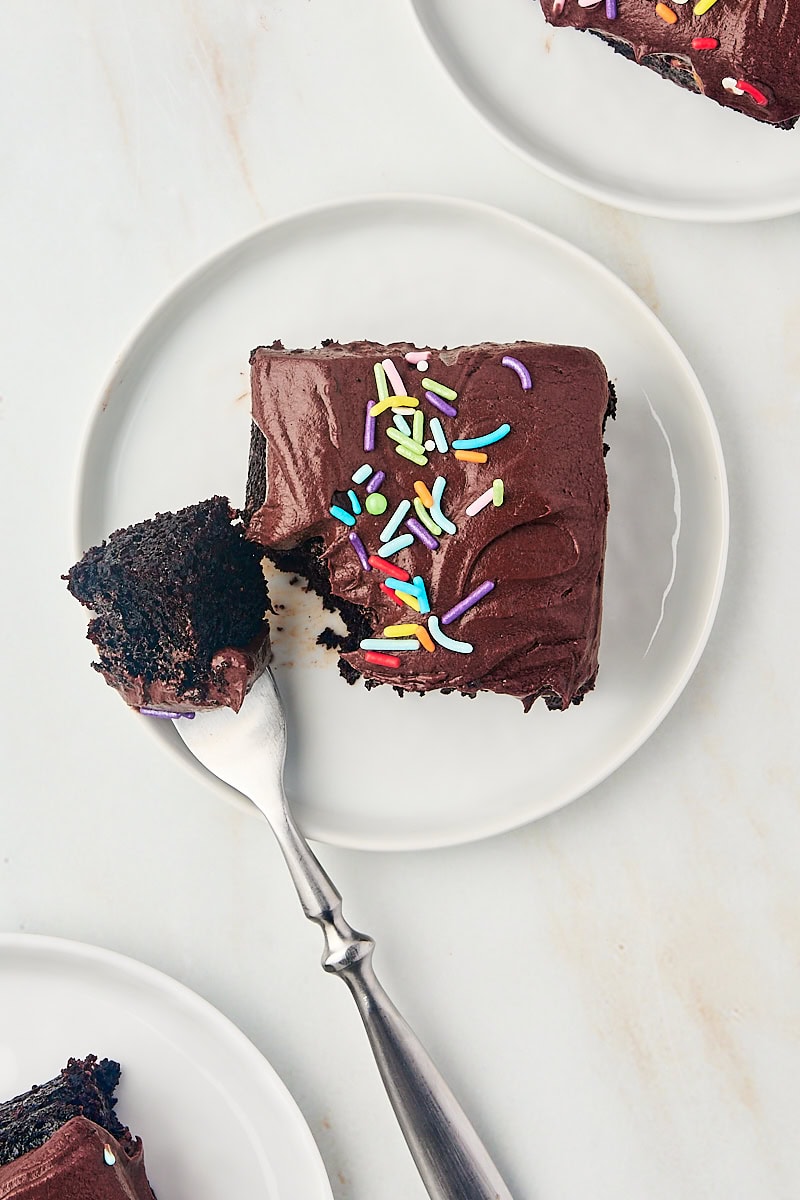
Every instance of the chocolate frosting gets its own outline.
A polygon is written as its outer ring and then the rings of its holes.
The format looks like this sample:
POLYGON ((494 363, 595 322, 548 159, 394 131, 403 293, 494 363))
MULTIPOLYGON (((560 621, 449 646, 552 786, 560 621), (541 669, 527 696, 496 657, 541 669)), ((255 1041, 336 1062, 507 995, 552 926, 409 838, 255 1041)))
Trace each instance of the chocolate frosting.
POLYGON ((93 664, 109 685, 118 690, 127 704, 135 708, 148 707, 167 712, 185 713, 208 710, 221 706, 229 706, 237 713, 255 679, 261 675, 271 660, 271 651, 269 630, 266 624, 261 633, 244 648, 226 647, 216 652, 212 658, 208 675, 203 677, 198 687, 185 688, 179 692, 168 682, 158 679, 148 680, 141 676, 123 675, 119 670, 112 673, 104 669, 99 663, 93 664))
POLYGON ((678 19, 670 24, 658 14, 654 0, 617 0, 617 17, 610 19, 601 0, 592 7, 580 7, 577 0, 567 0, 561 13, 552 0, 539 0, 548 23, 597 32, 621 46, 623 52, 679 81, 685 71, 687 84, 723 105, 770 124, 784 124, 800 117, 800 6, 796 0, 718 0, 702 16, 694 13, 692 0, 688 3, 666 0, 666 5, 678 19), (722 83, 726 80, 743 81, 757 89, 768 102, 760 104, 746 91, 740 95, 722 83), (696 49, 691 45, 694 38, 714 38, 719 44, 715 49, 696 49))
MULTIPOLYGON (((389 624, 425 622, 408 608, 399 609, 380 588, 384 573, 364 570, 349 540, 350 529, 329 514, 332 503, 348 508, 347 489, 355 489, 363 507, 366 487, 351 483, 351 475, 363 462, 387 475, 381 489, 390 506, 382 516, 359 515, 355 529, 370 554, 380 551, 379 534, 399 501, 415 497, 414 482, 421 479, 430 488, 439 473, 447 479, 441 507, 459 528, 455 535, 443 534, 434 553, 418 542, 393 557, 392 562, 425 579, 433 612, 440 616, 487 579, 497 584, 488 596, 445 630, 448 636, 473 644, 473 653, 463 654, 442 648, 403 653, 399 670, 367 662, 360 648, 344 655, 346 663, 366 678, 414 691, 453 688, 469 694, 481 689, 511 694, 527 702, 544 693, 555 706, 565 706, 593 685, 597 668, 607 504, 602 432, 610 395, 606 372, 598 356, 588 349, 519 342, 428 351, 425 375, 456 391, 457 418, 445 417, 425 400, 421 373, 403 359, 412 344, 356 342, 306 352, 260 347, 251 355, 253 419, 267 440, 266 498, 250 517, 246 536, 280 551, 320 538, 334 596, 365 609, 377 637, 389 624), (376 399, 373 364, 392 358, 410 395, 419 397, 426 420, 438 414, 450 440, 478 437, 508 421, 511 434, 485 450, 490 460, 482 465, 433 452, 423 468, 399 456, 384 430, 392 425, 390 411, 378 417, 374 453, 363 451, 366 404, 376 399), (505 482, 505 502, 467 518, 465 508, 499 477, 505 482), (520 360, 533 376, 533 389, 525 392, 516 373, 500 361, 506 354, 520 360)), ((251 474, 263 475, 263 467, 251 462, 251 474)))
POLYGON ((122 1144, 107 1131, 84 1117, 79 1116, 71 1119, 49 1138, 43 1145, 0 1167, 0 1200, 156 1200, 146 1177, 142 1144, 138 1138, 122 1144), (108 1147, 115 1162, 107 1162, 103 1152, 108 1147))

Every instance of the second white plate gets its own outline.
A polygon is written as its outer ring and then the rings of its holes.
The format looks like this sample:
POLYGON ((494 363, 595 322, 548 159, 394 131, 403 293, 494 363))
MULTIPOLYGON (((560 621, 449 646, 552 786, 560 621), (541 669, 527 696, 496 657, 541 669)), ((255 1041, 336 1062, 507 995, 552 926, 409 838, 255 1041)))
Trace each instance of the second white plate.
MULTIPOLYGON (((472 840, 522 824, 582 794, 615 769, 649 736, 680 694, 702 651, 716 610, 726 560, 728 508, 724 466, 710 409, 686 360, 650 310, 606 269, 562 241, 508 214, 468 202, 422 197, 390 197, 325 207, 267 226, 192 275, 157 309, 123 355, 94 417, 79 481, 78 547, 96 544, 113 529, 220 492, 242 503, 250 435, 248 351, 278 337, 288 346, 310 346, 324 339, 410 340, 431 345, 522 339, 583 344, 599 352, 618 388, 619 417, 607 430, 611 509, 599 678, 596 691, 567 713, 549 712, 540 701, 527 716, 518 701, 494 695, 399 697, 391 690, 348 687, 339 677, 335 656, 315 646, 320 607, 278 576, 270 588, 282 608, 273 623, 277 678, 288 710, 290 737, 286 787, 299 820, 309 837, 355 847, 389 849, 430 847, 472 840), (392 744, 413 752, 413 778, 386 767, 392 744)), ((131 714, 131 718, 201 771, 169 724, 131 714)))
POLYGON ((10 1098, 56 1075, 69 1058, 95 1054, 120 1061, 123 1074, 117 1094, 119 1118, 143 1139, 147 1172, 155 1194, 179 1200, 331 1200, 331 1190, 317 1147, 292 1097, 266 1060, 231 1022, 200 997, 172 979, 136 961, 96 947, 49 937, 0 933, 0 1099, 10 1098))
POLYGON ((769 127, 677 87, 646 68, 624 62, 595 36, 548 26, 535 0, 411 0, 411 5, 430 44, 462 94, 494 129, 546 173, 600 201, 653 215, 692 220, 733 221, 772 217, 800 211, 800 126, 789 132, 769 127))

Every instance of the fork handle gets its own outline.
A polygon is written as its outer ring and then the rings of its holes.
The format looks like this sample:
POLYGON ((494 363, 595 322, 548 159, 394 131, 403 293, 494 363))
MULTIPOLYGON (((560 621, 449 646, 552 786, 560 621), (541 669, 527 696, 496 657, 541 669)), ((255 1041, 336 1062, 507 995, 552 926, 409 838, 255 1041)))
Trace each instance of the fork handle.
POLYGON ((342 898, 287 811, 285 821, 274 829, 307 917, 321 926, 325 940, 322 968, 340 976, 348 985, 361 1015, 383 1082, 405 1138, 431 1200, 513 1200, 480 1139, 433 1062, 376 977, 372 964, 373 939, 354 930, 342 915, 342 898))

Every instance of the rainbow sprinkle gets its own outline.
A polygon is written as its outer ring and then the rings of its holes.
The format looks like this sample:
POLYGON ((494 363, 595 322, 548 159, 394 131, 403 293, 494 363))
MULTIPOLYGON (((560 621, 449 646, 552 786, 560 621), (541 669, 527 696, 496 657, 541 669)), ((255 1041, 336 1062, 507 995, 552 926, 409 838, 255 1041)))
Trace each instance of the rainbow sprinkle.
POLYGON ((164 719, 168 719, 173 720, 181 718, 193 719, 195 716, 195 712, 184 712, 163 710, 148 706, 141 706, 138 710, 141 715, 164 719))
POLYGON ((475 516, 486 507, 493 502, 494 496, 494 487, 488 489, 469 505, 465 510, 466 515, 470 517, 475 516))
POLYGON ((414 651, 420 649, 420 644, 417 638, 400 639, 373 638, 361 640, 360 649, 375 651, 389 651, 393 652, 402 651, 414 651))
POLYGON ((432 503, 429 507, 432 518, 441 528, 445 532, 451 535, 457 533, 457 528, 455 524, 445 516, 441 508, 441 503, 446 483, 446 479, 442 476, 438 476, 434 483, 432 493, 432 503))
POLYGON ((409 534, 402 534, 381 546, 381 556, 385 558, 390 557, 413 544, 414 538, 409 534))
POLYGON ((495 508, 501 507, 504 502, 504 484, 503 480, 498 478, 493 481, 492 488, 492 503, 495 508))
POLYGON ((441 453, 447 453, 449 446, 441 422, 437 416, 429 420, 429 424, 436 448, 441 453))
POLYGON ((362 511, 362 507, 357 495, 353 489, 349 489, 347 493, 353 513, 356 516, 360 515, 362 511))
POLYGON ((379 535, 380 542, 389 542, 394 536, 405 517, 411 508, 411 502, 405 498, 399 503, 388 521, 379 535))
POLYGON ((452 446, 454 450, 473 450, 495 444, 506 437, 511 431, 511 427, 508 423, 504 423, 491 433, 477 437, 468 439, 457 439, 452 442, 452 446))
POLYGON ((429 532, 416 518, 410 517, 405 522, 406 526, 417 539, 431 551, 438 549, 440 544, 436 537, 429 532))
POLYGON ((438 618, 434 615, 430 615, 428 622, 428 629, 434 640, 443 648, 463 654, 472 653, 474 649, 473 645, 464 641, 458 641, 447 636, 441 630, 438 618))
POLYGON ((452 608, 441 616, 441 625, 447 625, 458 619, 478 603, 496 587, 494 581, 487 580, 452 608))
POLYGON ((375 448, 375 440, 376 422, 371 412, 373 402, 368 400, 366 406, 365 426, 363 444, 364 452, 372 452, 375 448))
POLYGON ((368 495, 379 490, 386 477, 384 471, 378 470, 372 477, 367 485, 366 490, 368 495))
POLYGON ((351 477, 351 481, 357 485, 363 483, 370 478, 373 473, 371 466, 367 463, 365 463, 355 471, 351 477))
POLYGON ((465 461, 482 464, 488 462, 488 456, 484 453, 480 451, 464 450, 456 450, 454 453, 455 458, 461 461, 465 461))
POLYGON ((365 547, 361 539, 357 533, 352 532, 348 535, 351 543, 358 557, 362 567, 366 571, 372 570, 365 547))
POLYGON ((429 402, 446 415, 450 417, 457 417, 457 410, 445 400, 432 391, 428 390, 425 395, 429 402))
MULTIPOLYGON (((531 390, 532 386, 532 381, 530 373, 523 363, 515 357, 506 355, 501 359, 502 365, 515 371, 520 380, 523 391, 531 390)), ((563 11, 564 6, 562 2, 559 12, 563 11)))
POLYGON ((458 392, 427 377, 422 378, 422 386, 430 392, 447 401, 455 401, 458 396, 458 392))
POLYGON ((413 505, 418 518, 423 525, 428 529, 431 534, 438 537, 442 533, 442 529, 434 520, 424 505, 419 496, 414 499, 413 505))
POLYGON ((392 360, 387 358, 381 364, 396 396, 404 394, 405 390, 404 386, 397 369, 392 360))
POLYGON ((353 515, 337 505, 333 505, 329 509, 330 514, 347 526, 353 526, 357 523, 353 515))
POLYGON ((423 454, 415 453, 403 445, 399 445, 395 448, 397 454, 413 462, 418 466, 423 466, 427 465, 428 461, 427 457, 423 454))

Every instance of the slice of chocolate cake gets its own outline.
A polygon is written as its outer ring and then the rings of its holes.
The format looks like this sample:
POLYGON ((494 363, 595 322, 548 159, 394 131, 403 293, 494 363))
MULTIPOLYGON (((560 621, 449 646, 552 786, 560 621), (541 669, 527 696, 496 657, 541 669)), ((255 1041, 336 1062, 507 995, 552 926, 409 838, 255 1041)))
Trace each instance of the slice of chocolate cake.
POLYGON ((238 712, 249 686, 269 662, 268 597, 258 549, 244 538, 240 519, 224 497, 217 496, 174 513, 166 513, 114 533, 101 545, 90 549, 65 577, 71 594, 96 614, 89 624, 88 638, 98 647, 99 661, 93 665, 130 705, 152 715, 175 716, 225 704, 238 712))
POLYGON ((0 1199, 15 1200, 155 1200, 146 1175, 142 1144, 116 1116, 114 1092, 120 1077, 119 1063, 89 1055, 85 1060, 70 1059, 57 1077, 0 1105, 0 1199))
POLYGON ((520 342, 419 351, 406 342, 386 346, 364 341, 288 352, 278 342, 251 355, 253 432, 248 483, 247 532, 279 567, 301 574, 329 606, 339 609, 350 632, 338 644, 342 674, 351 682, 362 676, 370 687, 386 682, 403 691, 455 690, 471 695, 481 690, 513 695, 529 707, 540 695, 553 708, 566 708, 595 686, 608 503, 602 429, 615 401, 601 360, 589 349, 520 342))
POLYGON ((656 3, 651 0, 540 0, 546 20, 552 25, 572 27, 598 34, 623 56, 648 67, 680 86, 708 96, 718 103, 761 121, 790 129, 800 116, 800 6, 796 0, 699 0, 695 3, 678 0, 656 3))

